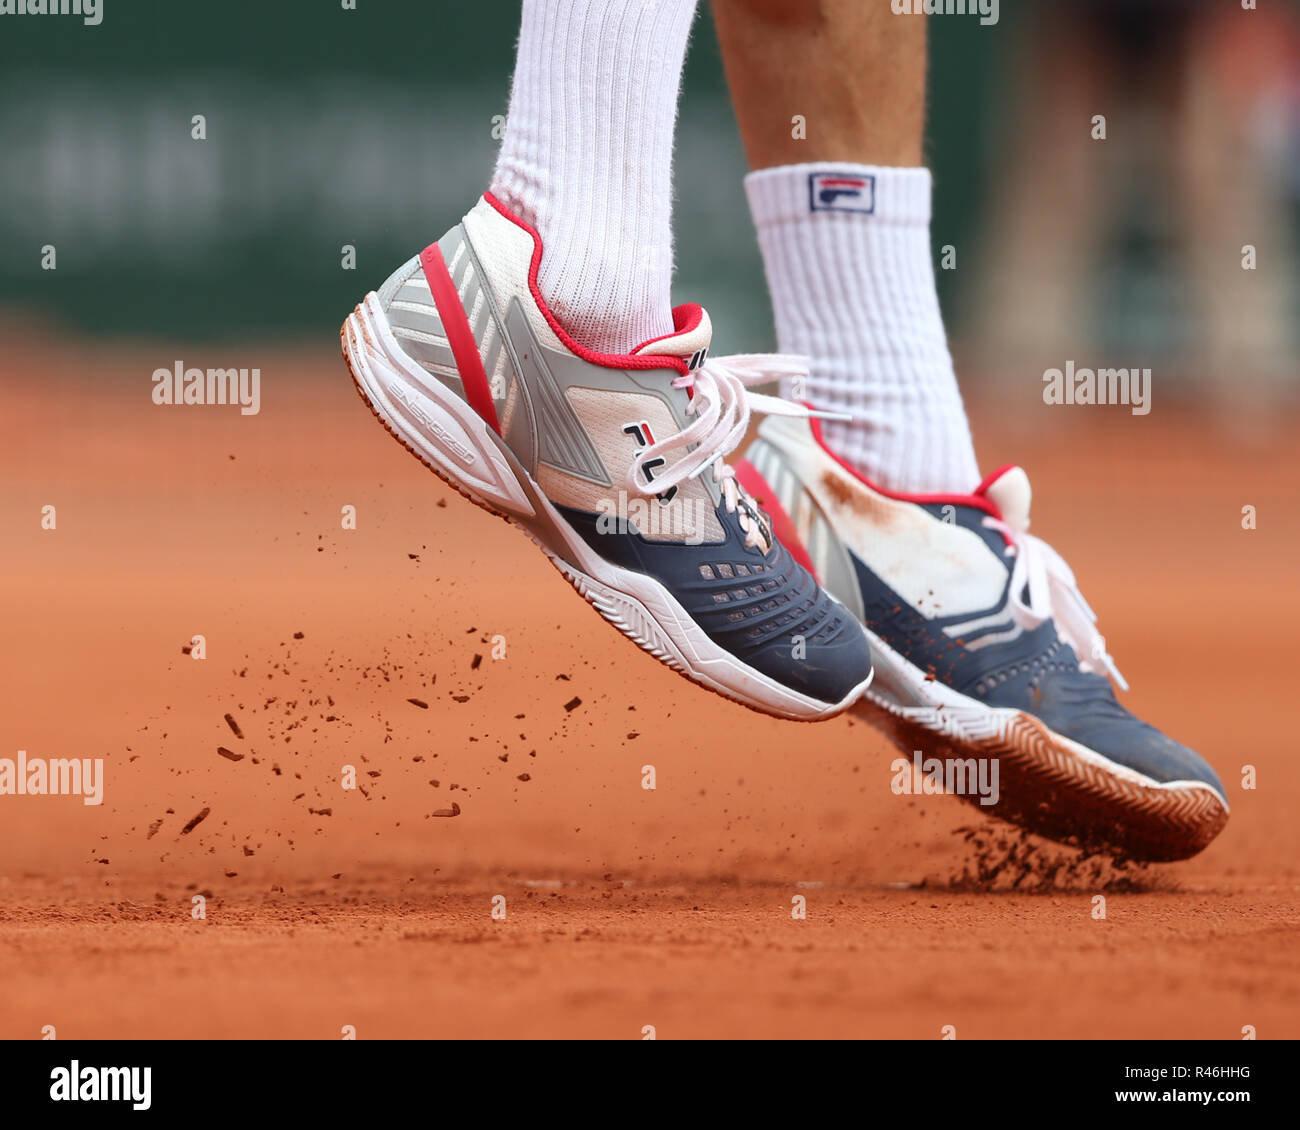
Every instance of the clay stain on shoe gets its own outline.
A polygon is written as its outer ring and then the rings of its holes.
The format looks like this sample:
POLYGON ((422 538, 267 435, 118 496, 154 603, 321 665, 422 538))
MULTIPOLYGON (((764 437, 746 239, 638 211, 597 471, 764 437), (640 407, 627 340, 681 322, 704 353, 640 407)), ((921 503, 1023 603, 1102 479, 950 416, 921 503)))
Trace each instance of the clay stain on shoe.
POLYGON ((899 515, 899 508, 871 491, 862 490, 829 470, 821 474, 820 484, 825 493, 836 505, 872 522, 881 530, 887 530, 896 525, 899 515))

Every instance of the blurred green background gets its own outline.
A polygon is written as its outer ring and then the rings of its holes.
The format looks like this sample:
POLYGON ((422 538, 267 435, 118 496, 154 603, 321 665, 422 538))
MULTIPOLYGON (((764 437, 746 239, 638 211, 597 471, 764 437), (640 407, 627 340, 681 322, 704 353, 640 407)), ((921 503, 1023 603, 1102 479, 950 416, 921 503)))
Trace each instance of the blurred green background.
MULTIPOLYGON (((74 16, 0 18, 0 324, 43 322, 61 332, 206 340, 265 338, 329 340, 357 298, 457 219, 487 185, 494 158, 493 117, 506 112, 519 0, 463 4, 362 0, 350 11, 335 0, 179 4, 165 0, 104 0, 103 23, 90 27, 74 16), (191 139, 191 118, 205 116, 207 140, 191 139), (356 247, 356 271, 341 269, 342 247, 356 247), (44 246, 56 248, 57 270, 41 269, 44 246)), ((933 246, 956 248, 956 269, 937 272, 947 318, 962 357, 976 370, 1059 364, 1064 357, 1154 359, 1204 381, 1232 372, 1294 389, 1299 312, 1295 231, 1300 193, 1300 77, 1294 4, 1244 14, 1234 5, 1066 2, 1050 4, 1003 3, 995 26, 962 15, 931 18, 929 161, 937 179, 933 246), (1243 272, 1240 248, 1257 245, 1261 268, 1243 272), (1107 116, 1107 140, 1091 137, 1093 114, 1107 116)), ((721 351, 773 346, 763 273, 740 183, 745 169, 707 4, 702 4, 685 77, 676 166, 677 293, 711 308, 721 351)))

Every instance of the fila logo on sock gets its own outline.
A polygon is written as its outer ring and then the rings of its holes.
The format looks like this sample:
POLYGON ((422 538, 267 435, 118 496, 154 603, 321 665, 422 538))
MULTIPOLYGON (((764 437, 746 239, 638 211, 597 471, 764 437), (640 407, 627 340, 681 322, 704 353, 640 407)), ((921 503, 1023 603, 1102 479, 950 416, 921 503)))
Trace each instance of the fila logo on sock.
POLYGON ((872 173, 862 175, 832 172, 810 173, 809 181, 810 211, 831 211, 873 214, 875 202, 875 177, 872 173))
MULTIPOLYGON (((623 426, 622 431, 634 438, 639 448, 650 446, 655 442, 648 421, 642 421, 623 426)), ((662 457, 643 461, 641 467, 647 483, 652 484, 654 480, 654 470, 663 467, 666 462, 662 457)), ((673 500, 679 488, 673 486, 654 496, 665 506, 673 500)))

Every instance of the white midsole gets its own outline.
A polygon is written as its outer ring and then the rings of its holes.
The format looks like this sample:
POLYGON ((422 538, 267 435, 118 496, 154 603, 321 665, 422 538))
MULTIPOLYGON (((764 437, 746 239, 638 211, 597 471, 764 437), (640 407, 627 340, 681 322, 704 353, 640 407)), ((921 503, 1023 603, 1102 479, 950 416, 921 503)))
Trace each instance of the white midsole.
POLYGON ((711 641, 664 585, 651 576, 627 570, 602 559, 575 533, 532 481, 528 491, 500 448, 500 441, 475 411, 403 352, 373 291, 348 320, 345 346, 361 390, 378 413, 422 459, 489 506, 524 519, 536 517, 540 508, 564 541, 563 550, 537 542, 582 593, 607 618, 648 651, 712 689, 765 711, 798 720, 812 720, 838 713, 861 696, 871 681, 871 675, 836 704, 827 703, 791 690, 747 665, 711 641))

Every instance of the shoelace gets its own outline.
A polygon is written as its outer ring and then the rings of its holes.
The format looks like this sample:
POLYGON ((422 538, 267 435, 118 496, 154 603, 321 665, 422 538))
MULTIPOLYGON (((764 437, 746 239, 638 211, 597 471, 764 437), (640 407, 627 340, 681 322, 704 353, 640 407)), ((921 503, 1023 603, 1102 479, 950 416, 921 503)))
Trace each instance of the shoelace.
POLYGON ((1074 650, 1083 670, 1094 671, 1098 663, 1124 691, 1130 688, 1105 648, 1104 638, 1095 628, 1097 617, 1079 590, 1073 572, 1061 556, 1045 541, 992 516, 983 519, 984 525, 1001 533, 1008 542, 1006 553, 1015 557, 1010 579, 1012 616, 1025 628, 1030 630, 1053 618, 1059 633, 1074 650), (1029 597, 1027 603, 1020 595, 1026 591, 1029 597))
MULTIPOLYGON (((649 497, 696 478, 712 467, 728 512, 736 513, 743 492, 735 480, 733 468, 721 461, 743 440, 752 411, 794 417, 846 418, 837 414, 814 412, 806 406, 750 391, 750 387, 786 377, 796 377, 808 374, 809 359, 801 356, 777 354, 738 354, 707 359, 702 366, 672 380, 672 388, 694 390, 685 413, 698 417, 684 429, 639 450, 627 474, 628 489, 649 497), (685 454, 647 481, 643 468, 645 462, 685 449, 685 454)), ((769 539, 756 520, 757 507, 742 506, 737 518, 746 536, 746 547, 758 547, 769 539)))

